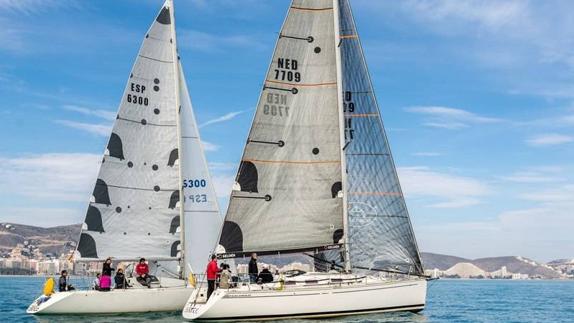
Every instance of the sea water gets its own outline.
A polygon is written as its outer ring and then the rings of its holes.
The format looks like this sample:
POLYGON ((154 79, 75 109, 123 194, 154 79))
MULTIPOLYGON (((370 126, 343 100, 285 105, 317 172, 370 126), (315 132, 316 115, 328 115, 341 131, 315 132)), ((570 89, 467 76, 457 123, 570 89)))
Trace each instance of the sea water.
MULTIPOLYGON (((551 281, 533 280, 523 281, 501 280, 438 280, 429 283, 426 309, 418 314, 408 313, 388 313, 352 316, 321 320, 290 320, 284 322, 303 323, 324 321, 329 322, 492 322, 574 322, 574 281, 551 281)), ((0 322, 77 322, 88 321, 92 323, 107 322, 182 322, 181 313, 162 313, 86 316, 32 316, 25 313, 27 306, 40 294, 44 279, 39 277, 0 277, 0 322)))

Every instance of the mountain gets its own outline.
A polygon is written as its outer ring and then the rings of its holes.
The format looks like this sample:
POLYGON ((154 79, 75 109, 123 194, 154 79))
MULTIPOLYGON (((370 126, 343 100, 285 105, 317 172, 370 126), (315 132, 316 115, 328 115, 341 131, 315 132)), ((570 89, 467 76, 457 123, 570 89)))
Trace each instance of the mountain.
POLYGON ((480 258, 472 260, 458 257, 432 253, 421 253, 424 266, 428 271, 436 268, 442 271, 457 269, 468 269, 469 272, 478 272, 477 268, 486 272, 494 272, 499 270, 503 267, 506 267, 506 271, 510 273, 516 273, 527 274, 532 277, 553 278, 559 278, 561 274, 550 266, 546 264, 536 262, 530 259, 518 256, 510 256, 496 257, 480 258), (463 267, 458 265, 464 264, 463 267))
POLYGON ((61 226, 47 228, 37 227, 33 226, 9 223, 0 223, 0 255, 4 255, 9 254, 11 250, 19 244, 24 245, 23 254, 30 253, 37 249, 44 254, 52 254, 58 256, 65 252, 74 248, 80 232, 81 224, 61 226))
POLYGON ((527 258, 512 256, 507 256, 505 257, 499 257, 483 258, 474 260, 472 263, 487 271, 492 271, 499 270, 502 266, 506 266, 508 272, 527 274, 530 276, 540 276, 546 278, 557 278, 561 275, 548 265, 536 262, 527 258))
MULTIPOLYGON (((574 259, 563 259, 551 261, 547 264, 539 263, 527 258, 515 256, 494 257, 471 259, 441 254, 421 252, 424 268, 431 270, 436 268, 442 271, 453 270, 458 272, 474 274, 483 272, 491 272, 498 271, 504 266, 509 273, 516 273, 527 274, 531 277, 558 278, 563 274, 574 272, 574 259)), ((0 223, 0 256, 7 256, 18 244, 25 245, 21 252, 25 255, 29 255, 38 250, 44 254, 51 254, 57 256, 74 249, 80 232, 81 224, 70 225, 47 228, 8 223, 0 223)), ((283 265, 296 261, 306 263, 313 263, 312 259, 298 255, 283 255, 262 257, 261 261, 283 265)), ((249 260, 247 259, 237 259, 237 263, 242 263, 249 260)))
POLYGON ((458 263, 472 263, 471 260, 459 257, 439 254, 433 253, 422 252, 421 255, 423 263, 425 269, 434 269, 436 268, 443 271, 448 269, 452 267, 458 263))

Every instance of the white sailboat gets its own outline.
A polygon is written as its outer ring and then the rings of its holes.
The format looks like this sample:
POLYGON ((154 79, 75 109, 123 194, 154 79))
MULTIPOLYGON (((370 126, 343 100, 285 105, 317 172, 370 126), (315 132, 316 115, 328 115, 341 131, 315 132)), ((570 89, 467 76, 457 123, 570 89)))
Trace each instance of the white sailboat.
MULTIPOLYGON (((177 52, 173 4, 172 0, 166 0, 146 35, 130 74, 101 166, 82 230, 75 257, 75 262, 102 262, 109 256, 116 262, 133 263, 143 256, 150 264, 150 273, 158 278, 149 288, 139 283, 133 277, 127 279, 132 288, 116 289, 106 292, 92 290, 57 292, 47 297, 43 295, 30 305, 27 312, 33 314, 90 314, 165 311, 181 310, 192 292, 187 279, 189 275, 202 273, 217 239, 222 224, 215 193, 206 162, 181 64, 177 52)), ((125 270, 128 276, 133 266, 125 270)))
POLYGON ((319 317, 391 311, 420 311, 425 307, 427 282, 405 202, 401 189, 348 0, 293 0, 280 33, 255 114, 220 237, 218 250, 221 258, 244 257, 254 252, 260 255, 277 255, 289 253, 309 253, 320 267, 339 267, 341 272, 311 273, 277 279, 274 283, 258 284, 243 283, 234 288, 216 290, 207 301, 204 289, 195 289, 182 314, 186 319, 217 320, 266 319, 301 317, 319 317))

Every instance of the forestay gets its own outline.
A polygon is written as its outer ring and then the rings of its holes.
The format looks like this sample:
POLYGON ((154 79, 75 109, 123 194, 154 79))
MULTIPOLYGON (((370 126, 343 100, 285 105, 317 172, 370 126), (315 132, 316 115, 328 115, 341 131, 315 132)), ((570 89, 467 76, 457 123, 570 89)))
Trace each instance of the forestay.
POLYGON ((340 14, 341 61, 342 69, 344 110, 345 118, 345 151, 347 171, 347 182, 350 260, 353 267, 393 270, 418 274, 422 274, 423 270, 411 223, 385 132, 377 103, 348 0, 339 0, 340 14))
POLYGON ((134 259, 141 257, 162 259, 178 257, 180 238, 178 227, 180 186, 179 181, 177 102, 178 88, 176 70, 173 21, 167 1, 145 37, 129 78, 100 169, 77 249, 82 259, 102 259, 111 256, 121 259, 134 259))
POLYGON ((258 252, 285 252, 319 248, 340 243, 343 235, 341 156, 334 29, 333 0, 293 0, 280 33, 270 67, 268 71, 236 179, 237 184, 231 195, 229 206, 221 236, 220 243, 227 253, 258 252))

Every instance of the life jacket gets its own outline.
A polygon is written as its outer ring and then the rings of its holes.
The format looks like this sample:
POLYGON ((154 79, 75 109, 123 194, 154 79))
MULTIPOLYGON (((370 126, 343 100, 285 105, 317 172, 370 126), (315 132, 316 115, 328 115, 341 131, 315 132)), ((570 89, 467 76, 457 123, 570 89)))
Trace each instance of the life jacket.
POLYGON ((103 289, 111 288, 112 283, 111 276, 103 275, 100 278, 100 288, 103 289))

